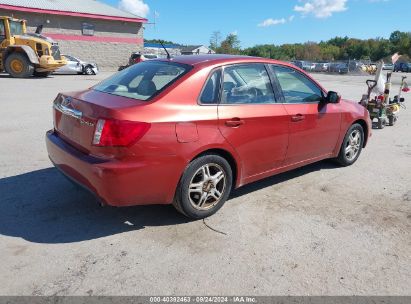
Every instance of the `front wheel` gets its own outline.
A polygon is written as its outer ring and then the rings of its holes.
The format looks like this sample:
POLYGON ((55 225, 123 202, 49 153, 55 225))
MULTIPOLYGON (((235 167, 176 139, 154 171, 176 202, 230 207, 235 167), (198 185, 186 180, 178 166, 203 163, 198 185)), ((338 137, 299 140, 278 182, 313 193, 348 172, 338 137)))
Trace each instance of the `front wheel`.
POLYGON ((94 72, 91 66, 86 66, 84 70, 84 73, 87 75, 94 75, 94 72))
POLYGON ((34 66, 29 60, 26 55, 25 55, 21 53, 12 53, 6 58, 5 63, 5 68, 6 72, 10 74, 12 77, 17 78, 26 78, 32 76, 34 72, 34 66))
POLYGON ((203 219, 215 213, 223 206, 229 195, 232 187, 232 171, 230 166, 226 159, 218 155, 211 154, 202 156, 192 161, 185 170, 177 188, 175 198, 173 204, 178 211, 190 218, 197 219, 203 219))
POLYGON ((355 163, 360 155, 364 144, 364 132, 363 127, 359 124, 353 124, 347 132, 341 146, 339 154, 336 160, 340 165, 345 166, 349 166, 355 163))

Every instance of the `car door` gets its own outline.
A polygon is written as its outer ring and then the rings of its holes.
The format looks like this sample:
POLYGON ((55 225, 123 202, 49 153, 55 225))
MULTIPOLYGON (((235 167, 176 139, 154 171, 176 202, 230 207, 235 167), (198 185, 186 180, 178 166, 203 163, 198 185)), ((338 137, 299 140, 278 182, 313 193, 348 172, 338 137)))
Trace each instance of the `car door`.
POLYGON ((80 71, 79 65, 80 65, 78 61, 74 57, 66 55, 64 55, 67 60, 67 64, 58 70, 61 72, 68 73, 76 73, 80 71))
POLYGON ((223 77, 221 99, 218 108, 219 128, 222 134, 237 152, 241 159, 243 172, 243 179, 269 171, 282 165, 286 154, 288 141, 288 115, 283 105, 277 103, 266 66, 262 64, 239 64, 227 66, 223 69, 223 77))
POLYGON ((285 166, 331 155, 336 147, 340 132, 341 120, 341 111, 340 104, 326 104, 322 102, 325 93, 313 80, 294 68, 277 65, 270 65, 276 79, 275 80, 282 93, 281 99, 288 114, 288 120, 290 127, 289 145, 285 162, 285 166))

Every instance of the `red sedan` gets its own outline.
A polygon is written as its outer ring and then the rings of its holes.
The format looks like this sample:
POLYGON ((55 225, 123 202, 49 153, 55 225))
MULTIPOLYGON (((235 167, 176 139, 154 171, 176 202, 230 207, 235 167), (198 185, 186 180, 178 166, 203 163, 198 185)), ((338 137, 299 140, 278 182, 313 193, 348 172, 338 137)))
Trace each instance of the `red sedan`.
POLYGON ((325 159, 332 158, 345 167, 357 160, 371 133, 370 119, 366 109, 358 104, 344 100, 335 92, 327 91, 307 74, 296 67, 282 62, 260 58, 220 55, 205 55, 146 61, 124 70, 86 91, 59 94, 54 102, 54 128, 47 132, 46 139, 50 159, 60 171, 98 196, 103 203, 114 206, 125 206, 145 204, 173 204, 182 213, 191 218, 204 218, 216 212, 226 201, 232 189, 273 175, 325 159))

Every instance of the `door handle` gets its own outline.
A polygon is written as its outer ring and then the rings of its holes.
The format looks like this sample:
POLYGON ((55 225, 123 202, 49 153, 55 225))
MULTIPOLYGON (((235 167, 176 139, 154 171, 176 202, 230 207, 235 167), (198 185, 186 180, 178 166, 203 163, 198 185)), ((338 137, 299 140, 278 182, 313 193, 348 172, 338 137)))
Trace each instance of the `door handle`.
POLYGON ((225 125, 228 127, 238 127, 245 124, 245 121, 240 119, 241 118, 232 118, 232 119, 225 122, 225 125))
POLYGON ((291 119, 292 122, 297 122, 301 121, 305 119, 305 116, 301 114, 297 114, 291 117, 291 119))

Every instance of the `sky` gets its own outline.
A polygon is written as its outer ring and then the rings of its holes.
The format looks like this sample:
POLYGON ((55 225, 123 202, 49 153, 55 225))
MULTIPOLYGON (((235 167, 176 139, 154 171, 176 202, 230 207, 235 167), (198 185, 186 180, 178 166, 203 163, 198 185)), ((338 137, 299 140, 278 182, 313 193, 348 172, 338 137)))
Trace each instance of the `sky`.
POLYGON ((390 33, 396 30, 411 32, 411 0, 252 0, 104 0, 99 0, 108 4, 147 18, 148 22, 145 26, 145 39, 162 39, 189 45, 208 45, 213 31, 220 31, 223 37, 231 33, 237 34, 243 48, 249 47, 259 44, 266 44, 303 43, 301 42, 327 40, 336 36, 346 36, 363 39, 380 37, 389 38, 390 33))

